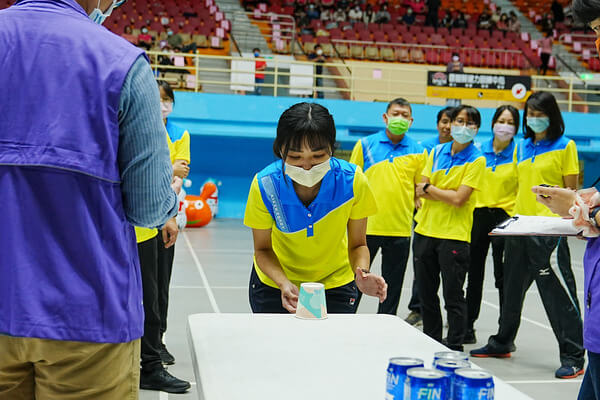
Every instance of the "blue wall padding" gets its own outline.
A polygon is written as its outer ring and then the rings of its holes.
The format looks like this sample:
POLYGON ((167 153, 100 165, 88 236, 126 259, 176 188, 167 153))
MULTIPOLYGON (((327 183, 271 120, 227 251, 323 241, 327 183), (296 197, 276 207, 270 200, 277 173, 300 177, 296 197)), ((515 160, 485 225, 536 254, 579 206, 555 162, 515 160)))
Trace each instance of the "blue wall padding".
MULTIPOLYGON (((242 218, 246 199, 251 180, 255 173, 274 160, 272 144, 275 137, 277 122, 282 112, 292 105, 302 101, 318 102, 329 109, 335 120, 340 149, 350 150, 361 137, 376 132, 384 127, 382 117, 386 107, 386 103, 339 100, 317 100, 292 97, 248 96, 182 92, 176 92, 176 107, 170 119, 191 133, 191 179, 193 184, 188 193, 197 194, 202 183, 208 178, 214 178, 219 184, 219 217, 242 218)), ((575 140, 585 166, 584 185, 591 185, 600 174, 600 114, 565 113, 566 135, 575 140)), ((443 107, 423 105, 413 105, 414 124, 408 133, 419 142, 436 134, 436 114, 443 107)), ((482 126, 476 140, 488 140, 491 136, 491 119, 495 109, 480 109, 482 116, 482 126)))

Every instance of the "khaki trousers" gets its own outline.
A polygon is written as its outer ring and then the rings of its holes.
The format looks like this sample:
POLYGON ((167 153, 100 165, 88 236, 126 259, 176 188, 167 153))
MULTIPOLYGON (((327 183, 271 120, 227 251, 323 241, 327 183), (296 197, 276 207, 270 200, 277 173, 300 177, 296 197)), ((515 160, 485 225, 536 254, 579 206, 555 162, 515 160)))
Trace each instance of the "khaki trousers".
POLYGON ((0 400, 138 400, 139 386, 140 340, 119 344, 106 344, 25 338, 0 335, 0 400))

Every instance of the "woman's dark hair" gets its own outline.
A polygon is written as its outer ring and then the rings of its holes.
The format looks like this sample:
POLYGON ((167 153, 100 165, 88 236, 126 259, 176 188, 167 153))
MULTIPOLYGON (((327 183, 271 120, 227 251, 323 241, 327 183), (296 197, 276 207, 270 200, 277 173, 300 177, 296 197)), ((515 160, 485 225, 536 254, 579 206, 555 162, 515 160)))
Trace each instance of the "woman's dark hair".
POLYGON ((596 0, 573 0, 571 7, 572 13, 576 20, 582 23, 587 24, 600 17, 600 1, 596 0))
POLYGON ((520 117, 519 113, 517 109, 511 105, 503 105, 499 107, 498 107, 495 112, 493 116, 491 126, 493 132, 493 128, 499 118, 503 112, 507 110, 511 113, 513 118, 514 124, 516 128, 515 134, 517 133, 520 125, 520 117))
POLYGON ((454 109, 454 107, 446 107, 444 108, 438 112, 437 117, 437 123, 441 122, 440 121, 443 117, 445 115, 451 119, 452 119, 452 113, 454 109))
POLYGON ((282 113, 277 126, 277 133, 273 146, 273 150, 276 157, 285 160, 290 149, 300 149, 305 142, 312 149, 319 149, 324 148, 328 149, 331 154, 335 150, 336 130, 333 118, 327 109, 320 104, 303 102, 295 104, 282 113))
POLYGON ((468 121, 472 121, 476 124, 478 128, 481 126, 481 116, 479 111, 474 107, 467 105, 462 105, 453 109, 451 117, 451 120, 454 122, 458 116, 463 110, 466 111, 468 121))
POLYGON ((174 103, 175 102, 174 93, 172 88, 168 82, 166 81, 159 81, 158 84, 158 86, 164 90, 168 98, 169 97, 173 102, 174 103))
POLYGON ((553 141, 564 135, 565 125, 561 112, 555 98, 551 93, 540 91, 532 94, 526 102, 524 110, 523 124, 524 138, 535 138, 535 132, 527 126, 527 113, 529 109, 542 112, 549 118, 550 123, 546 135, 546 139, 553 141))

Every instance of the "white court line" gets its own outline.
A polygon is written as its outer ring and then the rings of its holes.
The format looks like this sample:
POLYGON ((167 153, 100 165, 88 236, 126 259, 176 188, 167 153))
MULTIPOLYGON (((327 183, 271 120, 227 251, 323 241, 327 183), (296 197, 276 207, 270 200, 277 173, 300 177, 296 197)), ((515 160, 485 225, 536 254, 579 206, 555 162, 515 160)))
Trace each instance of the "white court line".
MULTIPOLYGON (((549 326, 536 321, 523 316, 521 316, 521 320, 526 321, 532 324, 547 330, 552 331, 552 328, 549 326)), ((482 300, 482 303, 497 310, 499 310, 498 306, 492 303, 482 300)))
POLYGON ((553 380, 530 380, 518 381, 520 380, 512 381, 503 381, 504 383, 511 384, 543 384, 564 383, 576 383, 580 384, 582 381, 582 379, 557 379, 553 380))
POLYGON ((159 400, 168 400, 169 396, 168 393, 160 391, 159 394, 159 400))
POLYGON ((198 259, 196 254, 186 233, 183 231, 183 236, 199 273, 204 285, 207 292, 208 297, 214 312, 216 313, 220 313, 220 310, 218 306, 213 292, 209 284, 205 273, 201 264, 198 259))
MULTIPOLYGON (((237 290, 248 289, 248 286, 212 286, 211 288, 215 290, 229 290, 229 289, 233 290, 237 290)), ((205 289, 205 286, 170 286, 171 289, 205 289)))

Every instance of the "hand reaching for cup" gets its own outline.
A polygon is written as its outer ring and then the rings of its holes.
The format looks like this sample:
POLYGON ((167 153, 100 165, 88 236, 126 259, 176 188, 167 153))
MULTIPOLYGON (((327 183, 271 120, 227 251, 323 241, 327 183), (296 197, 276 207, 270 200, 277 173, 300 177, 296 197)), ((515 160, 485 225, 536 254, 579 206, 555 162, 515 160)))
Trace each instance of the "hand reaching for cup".
POLYGON ((387 296, 387 290, 388 286, 384 279, 380 276, 367 272, 363 271, 362 269, 357 267, 355 271, 356 275, 356 279, 355 280, 358 288, 363 294, 371 296, 378 297, 381 304, 386 298, 387 296))
POLYGON ((296 311, 298 301, 299 293, 299 288, 289 281, 284 284, 280 286, 282 306, 291 313, 295 313, 296 311))

